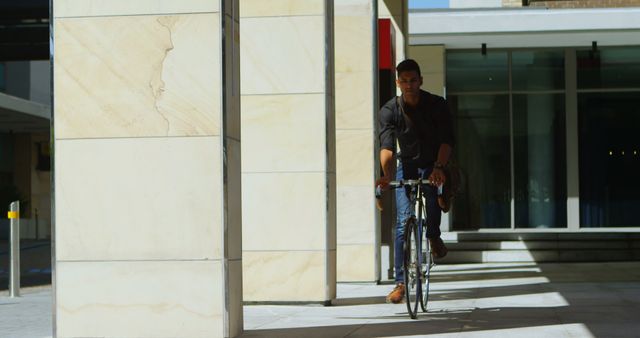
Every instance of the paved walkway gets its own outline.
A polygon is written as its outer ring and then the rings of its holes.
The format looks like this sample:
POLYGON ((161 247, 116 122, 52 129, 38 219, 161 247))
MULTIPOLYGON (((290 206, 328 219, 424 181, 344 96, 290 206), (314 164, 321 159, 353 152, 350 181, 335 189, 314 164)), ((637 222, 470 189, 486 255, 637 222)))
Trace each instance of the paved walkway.
POLYGON ((51 286, 37 287, 25 288, 21 290, 21 297, 17 298, 9 298, 7 291, 0 292, 0 337, 5 338, 39 338, 52 336, 52 313, 51 286))
POLYGON ((487 264, 437 266, 434 271, 432 292, 428 312, 420 314, 417 320, 408 319, 405 305, 384 304, 384 298, 392 285, 338 284, 338 299, 332 307, 308 306, 245 306, 245 337, 449 337, 549 337, 640 337, 640 263, 578 263, 574 264, 487 264))
MULTIPOLYGON (((435 268, 429 311, 419 315, 417 320, 408 319, 405 305, 384 304, 384 297, 393 286, 356 283, 338 285, 338 297, 333 306, 302 305, 292 306, 254 305, 244 307, 244 337, 453 337, 592 337, 640 337, 640 262, 618 263, 504 264, 442 265, 435 268)), ((0 337, 51 337, 51 287, 23 289, 23 297, 16 299, 7 298, 6 292, 0 292, 0 337)))

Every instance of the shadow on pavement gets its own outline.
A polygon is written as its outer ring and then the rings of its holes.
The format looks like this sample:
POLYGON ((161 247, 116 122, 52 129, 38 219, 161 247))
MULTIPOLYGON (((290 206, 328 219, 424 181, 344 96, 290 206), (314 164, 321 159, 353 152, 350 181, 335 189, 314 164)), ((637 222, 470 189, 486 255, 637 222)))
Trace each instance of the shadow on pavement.
POLYGON ((395 308, 402 313, 364 310, 360 311, 357 306, 367 306, 384 303, 384 296, 345 298, 334 301, 337 306, 353 306, 347 314, 321 317, 311 313, 304 323, 297 322, 295 318, 280 318, 283 328, 245 330, 243 337, 386 337, 421 336, 435 334, 451 334, 456 337, 518 337, 638 337, 640 326, 638 315, 640 311, 640 262, 540 264, 516 266, 470 268, 449 266, 433 276, 434 288, 431 294, 430 310, 426 313, 419 313, 417 320, 408 319, 405 308, 395 308), (347 322, 350 324, 330 325, 332 320, 338 324, 347 322))

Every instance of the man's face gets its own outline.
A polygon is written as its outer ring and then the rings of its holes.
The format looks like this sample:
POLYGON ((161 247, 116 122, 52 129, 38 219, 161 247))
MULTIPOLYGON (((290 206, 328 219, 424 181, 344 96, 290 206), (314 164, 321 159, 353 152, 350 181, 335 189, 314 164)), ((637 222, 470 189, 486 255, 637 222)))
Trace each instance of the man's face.
POLYGON ((420 91, 420 88, 423 82, 421 78, 416 71, 405 71, 400 73, 396 82, 397 85, 400 89, 403 95, 408 96, 418 95, 420 91))

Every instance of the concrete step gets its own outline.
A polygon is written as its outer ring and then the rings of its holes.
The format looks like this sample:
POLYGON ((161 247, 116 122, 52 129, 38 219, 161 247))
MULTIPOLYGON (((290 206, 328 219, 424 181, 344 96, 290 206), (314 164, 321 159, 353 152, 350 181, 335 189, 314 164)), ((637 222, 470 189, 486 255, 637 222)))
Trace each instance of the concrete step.
POLYGON ((594 250, 589 250, 466 250, 462 251, 450 250, 448 255, 444 258, 436 261, 445 264, 472 263, 522 262, 586 262, 609 261, 630 261, 640 259, 640 250, 633 250, 629 249, 623 250, 594 250))
POLYGON ((640 242, 636 243, 623 240, 582 241, 554 241, 548 240, 546 241, 475 241, 453 242, 447 241, 447 247, 451 250, 539 250, 562 249, 621 249, 640 248, 640 242))
POLYGON ((567 241, 578 240, 580 241, 585 240, 633 240, 640 241, 640 232, 516 232, 518 231, 508 232, 504 231, 498 232, 483 232, 462 231, 458 232, 446 232, 442 234, 442 238, 446 241, 526 241, 563 240, 567 241))
POLYGON ((442 263, 481 263, 504 262, 586 262, 609 261, 628 261, 640 259, 640 233, 622 232, 597 233, 573 232, 540 233, 530 232, 519 233, 513 232, 456 232, 443 234, 443 238, 449 250, 448 256, 441 260, 442 263))

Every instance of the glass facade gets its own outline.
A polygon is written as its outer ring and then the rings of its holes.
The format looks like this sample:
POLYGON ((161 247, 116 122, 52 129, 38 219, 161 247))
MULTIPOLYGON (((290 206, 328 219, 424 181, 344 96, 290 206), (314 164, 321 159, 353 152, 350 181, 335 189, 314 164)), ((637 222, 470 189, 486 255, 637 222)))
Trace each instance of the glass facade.
POLYGON ((534 228, 566 227, 566 174, 565 117, 565 102, 563 94, 546 94, 530 93, 530 94, 513 94, 513 127, 514 157, 515 227, 534 228))
POLYGON ((508 54, 505 52, 496 52, 482 55, 476 51, 471 52, 451 52, 447 53, 446 65, 447 69, 447 91, 453 93, 486 92, 505 92, 509 89, 508 78, 508 54))
POLYGON ((621 88, 638 88, 640 80, 640 47, 620 47, 618 48, 602 48, 595 52, 591 50, 577 51, 577 82, 578 90, 594 89, 597 90, 621 88))
POLYGON ((455 149, 456 159, 464 174, 464 186, 463 191, 454 201, 452 220, 454 228, 458 230, 484 228, 508 228, 510 223, 510 178, 509 114, 509 95, 502 94, 468 95, 461 94, 447 96, 455 115, 456 145, 455 149))
POLYGON ((4 92, 6 90, 5 73, 5 67, 4 63, 0 63, 0 92, 4 92))
POLYGON ((511 52, 512 89, 515 91, 535 91, 564 90, 565 86, 564 65, 564 53, 560 50, 553 50, 551 51, 515 51, 511 52))
POLYGON ((454 118, 457 143, 453 156, 463 171, 463 190, 455 201, 451 217, 453 230, 505 228, 611 228, 639 227, 637 219, 631 211, 640 209, 640 181, 635 176, 640 170, 640 54, 640 47, 610 47, 597 50, 492 50, 486 56, 477 51, 447 51, 447 96, 454 118), (567 207, 568 175, 578 175, 579 211, 573 210, 570 218, 567 207), (575 172, 567 172, 567 157, 578 158, 575 172), (579 216, 579 224, 568 224, 566 219, 579 216), (568 112, 578 120, 567 125, 568 112), (567 130, 578 137, 567 141, 567 130), (566 153, 568 149, 578 149, 577 156, 566 153), (576 74, 568 79, 566 74, 576 74), (566 146, 570 141, 574 148, 566 146))
POLYGON ((640 124, 640 69, 640 47, 607 48, 596 52, 580 50, 577 54, 577 94, 579 118, 578 133, 579 137, 580 199, 580 222, 583 227, 638 227, 638 220, 631 211, 640 209, 640 181, 635 178, 640 169, 640 138, 637 130, 640 124))
POLYGON ((640 125, 640 93, 626 93, 613 92, 609 93, 584 93, 578 95, 579 118, 580 174, 580 220, 583 227, 629 227, 638 226, 638 218, 632 210, 640 210, 640 181, 636 178, 640 170, 640 137, 637 132, 640 125))
POLYGON ((494 51, 486 55, 476 52, 455 51, 447 53, 447 83, 448 99, 454 116, 457 141, 454 157, 463 170, 465 182, 464 190, 455 201, 452 213, 452 228, 456 230, 494 228, 566 228, 566 152, 564 51, 537 51, 494 51))

